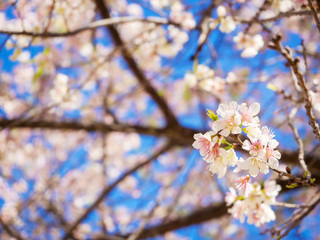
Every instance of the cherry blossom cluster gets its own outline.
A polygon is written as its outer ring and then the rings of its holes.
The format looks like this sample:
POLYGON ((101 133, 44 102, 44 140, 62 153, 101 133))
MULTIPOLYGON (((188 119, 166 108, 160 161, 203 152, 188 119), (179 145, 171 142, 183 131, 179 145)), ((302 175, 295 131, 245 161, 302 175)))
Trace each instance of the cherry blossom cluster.
POLYGON ((248 223, 253 223, 257 226, 275 219, 275 215, 270 206, 270 204, 275 202, 275 198, 280 190, 280 186, 277 186, 274 181, 266 181, 263 191, 258 183, 250 184, 250 177, 255 177, 260 173, 267 174, 270 168, 277 169, 279 165, 280 153, 276 148, 279 144, 271 130, 265 126, 260 127, 258 114, 260 110, 260 103, 254 103, 248 107, 246 103, 238 104, 234 101, 226 103, 221 103, 218 108, 216 114, 208 109, 208 115, 213 121, 210 131, 203 134, 199 133, 194 135, 195 141, 192 146, 199 150, 200 154, 208 164, 208 170, 220 178, 224 177, 229 166, 235 167, 234 172, 247 171, 248 175, 236 178, 232 183, 240 193, 240 197, 236 196, 236 192, 232 187, 226 197, 227 205, 234 204, 229 212, 236 218, 243 222, 246 215, 248 218, 248 223), (235 150, 240 145, 242 149, 247 151, 249 156, 246 160, 237 157, 235 150), (247 138, 243 141, 239 138, 243 132, 247 138), (231 138, 236 142, 230 143, 231 138))
POLYGON ((238 35, 233 38, 233 40, 236 44, 236 46, 238 49, 243 50, 241 54, 241 57, 245 58, 249 58, 253 57, 257 55, 259 50, 264 46, 264 42, 262 36, 259 34, 252 36, 248 34, 244 34, 243 32, 239 32, 238 35))
POLYGON ((236 28, 236 23, 231 16, 227 16, 227 11, 225 7, 221 5, 221 6, 218 7, 217 10, 218 19, 212 19, 210 23, 210 28, 213 29, 215 29, 219 24, 219 30, 224 33, 229 33, 235 30, 236 28))
POLYGON ((217 111, 217 115, 209 110, 208 114, 213 121, 212 130, 204 134, 199 133, 194 135, 195 141, 192 146, 199 150, 202 157, 209 164, 208 168, 213 174, 217 173, 219 178, 225 175, 228 166, 236 166, 235 172, 243 171, 248 171, 251 177, 256 177, 259 172, 266 174, 269 172, 269 168, 277 168, 279 164, 278 160, 282 157, 280 153, 276 148, 279 143, 274 139, 274 135, 270 129, 264 126, 260 129, 259 119, 257 115, 260 111, 260 107, 259 103, 254 103, 248 107, 245 103, 239 105, 233 101, 232 102, 220 104, 217 111), (245 160, 242 158, 238 159, 235 150, 236 143, 228 143, 229 138, 235 138, 240 144, 242 148, 248 152, 250 156, 245 160), (245 133, 248 139, 243 142, 238 138, 241 133, 245 133))
POLYGON ((196 86, 197 84, 202 89, 211 93, 217 95, 221 94, 224 90, 225 83, 221 77, 215 76, 215 71, 207 66, 205 65, 200 64, 196 66, 194 71, 186 74, 185 76, 185 80, 188 86, 192 88, 196 86))
POLYGON ((237 195, 235 188, 229 188, 230 192, 227 193, 225 199, 227 206, 232 206, 228 211, 234 218, 239 219, 242 224, 247 216, 248 224, 253 224, 258 227, 263 224, 272 221, 276 218, 275 214, 270 205, 276 204, 276 197, 279 193, 281 189, 280 185, 276 185, 276 181, 271 181, 265 181, 263 188, 256 181, 252 184, 248 182, 246 184, 247 186, 245 195, 237 195))

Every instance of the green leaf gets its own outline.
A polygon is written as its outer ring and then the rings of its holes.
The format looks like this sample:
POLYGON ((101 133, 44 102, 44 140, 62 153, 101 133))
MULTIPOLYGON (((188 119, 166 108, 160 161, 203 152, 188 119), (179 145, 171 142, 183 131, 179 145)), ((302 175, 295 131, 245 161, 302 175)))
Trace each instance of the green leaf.
POLYGON ((316 181, 316 178, 313 178, 310 180, 312 184, 313 183, 316 181))
POLYGON ((195 58, 193 68, 193 72, 196 73, 197 71, 198 64, 198 60, 199 59, 195 58))
POLYGON ((248 133, 247 128, 243 128, 242 130, 246 133, 248 133))
POLYGON ((239 196, 235 199, 238 200, 243 200, 246 199, 242 196, 239 196))
POLYGON ((303 177, 304 178, 306 178, 309 172, 307 171, 305 171, 303 177))
POLYGON ((41 65, 40 65, 34 75, 32 81, 34 85, 36 81, 37 80, 44 74, 44 67, 41 65))
POLYGON ((192 95, 190 90, 188 86, 186 86, 184 90, 183 96, 185 100, 189 101, 191 99, 192 95))
POLYGON ((207 115, 214 121, 218 120, 218 116, 213 113, 215 112, 210 111, 212 110, 207 109, 207 115))
POLYGON ((229 150, 234 147, 231 145, 224 147, 225 150, 229 150))
POLYGON ((293 183, 289 185, 286 185, 286 188, 296 188, 298 185, 295 183, 293 183))
POLYGON ((50 48, 48 47, 47 46, 44 50, 43 54, 45 55, 43 56, 47 56, 50 52, 50 48))

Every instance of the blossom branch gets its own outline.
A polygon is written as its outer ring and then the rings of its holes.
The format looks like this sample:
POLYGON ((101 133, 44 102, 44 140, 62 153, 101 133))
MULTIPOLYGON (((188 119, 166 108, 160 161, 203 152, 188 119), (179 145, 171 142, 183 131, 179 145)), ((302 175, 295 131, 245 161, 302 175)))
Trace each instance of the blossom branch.
MULTIPOLYGON (((277 15, 276 16, 262 19, 258 19, 259 23, 265 23, 269 22, 276 21, 282 18, 288 18, 294 16, 306 16, 310 15, 311 11, 309 10, 298 10, 300 11, 295 11, 281 12, 277 15)), ((247 20, 240 19, 236 19, 238 22, 243 23, 250 23, 253 21, 257 21, 257 19, 247 20)))
POLYGON ((310 214, 313 209, 320 203, 320 195, 319 190, 317 193, 310 202, 309 206, 304 208, 300 208, 289 220, 285 222, 281 228, 277 228, 269 230, 273 236, 275 235, 279 239, 281 239, 288 235, 290 231, 298 225, 304 218, 310 214))
POLYGON ((311 10, 311 13, 316 23, 319 33, 320 35, 320 22, 318 17, 317 14, 316 10, 313 5, 311 0, 308 0, 308 5, 311 10))
MULTIPOLYGON (((113 41, 117 47, 122 47, 121 51, 124 59, 128 65, 128 66, 132 71, 137 79, 144 89, 151 97, 157 104, 164 115, 167 121, 167 126, 180 126, 176 118, 169 107, 167 103, 158 93, 145 76, 143 72, 138 65, 128 50, 124 47, 124 43, 114 25, 107 25, 107 29, 110 33, 111 37, 113 41)), ((94 0, 102 16, 107 19, 111 17, 108 9, 105 5, 103 0, 94 0)))
POLYGON ((294 126, 293 122, 293 118, 296 112, 297 112, 297 108, 294 108, 289 115, 288 123, 292 130, 294 134, 295 139, 298 144, 298 149, 299 153, 298 158, 301 166, 306 173, 307 171, 307 176, 309 180, 311 177, 311 175, 305 162, 304 157, 304 149, 303 142, 299 135, 297 128, 294 126))
POLYGON ((147 18, 142 17, 126 16, 121 16, 123 17, 118 17, 106 18, 101 20, 95 21, 91 23, 87 26, 79 28, 75 30, 66 32, 58 33, 60 32, 50 32, 45 30, 44 32, 38 32, 24 31, 0 30, 0 34, 13 35, 27 36, 34 37, 48 38, 59 37, 66 37, 76 35, 82 32, 90 30, 95 30, 96 28, 108 26, 118 24, 120 24, 132 22, 140 22, 153 23, 159 25, 174 25, 178 27, 180 27, 180 25, 171 21, 171 20, 164 18, 151 16, 153 17, 145 17, 147 18))
POLYGON ((5 232, 9 235, 18 240, 25 240, 27 239, 23 239, 25 238, 21 236, 19 232, 14 229, 12 228, 14 227, 7 225, 0 217, 0 224, 5 232))
POLYGON ((290 203, 282 202, 277 202, 273 203, 270 205, 283 207, 290 208, 307 208, 311 206, 307 205, 302 205, 290 203))
POLYGON ((171 142, 170 142, 166 144, 161 148, 161 149, 146 160, 135 166, 126 172, 113 183, 109 186, 106 186, 102 191, 99 196, 89 208, 76 220, 75 220, 73 224, 71 224, 63 239, 65 240, 72 236, 73 235, 73 231, 77 228, 82 221, 86 219, 91 212, 96 209, 109 193, 115 189, 119 184, 129 176, 138 170, 154 161, 156 159, 161 155, 169 150, 173 146, 171 142))
POLYGON ((317 122, 312 110, 313 107, 312 100, 310 93, 306 85, 303 74, 300 70, 298 65, 299 61, 299 58, 293 58, 293 57, 289 48, 288 47, 284 48, 283 47, 280 41, 281 41, 281 36, 279 33, 277 36, 273 37, 272 41, 269 45, 270 48, 275 50, 279 52, 284 56, 296 77, 297 77, 298 83, 298 84, 301 88, 305 103, 305 107, 307 115, 309 119, 309 125, 313 128, 313 132, 316 136, 317 140, 319 140, 320 142, 320 132, 319 125, 317 122))

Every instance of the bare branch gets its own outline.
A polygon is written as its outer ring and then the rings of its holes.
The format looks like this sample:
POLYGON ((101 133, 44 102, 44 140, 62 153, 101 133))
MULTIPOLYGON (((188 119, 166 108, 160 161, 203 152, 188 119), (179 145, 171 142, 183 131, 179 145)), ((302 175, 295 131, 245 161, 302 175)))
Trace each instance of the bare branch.
POLYGON ((79 28, 75 30, 66 32, 58 33, 60 32, 49 32, 45 30, 44 32, 38 32, 22 31, 0 30, 0 34, 13 35, 18 35, 34 37, 48 38, 57 37, 66 37, 78 34, 85 31, 92 30, 96 29, 96 28, 108 26, 118 24, 133 22, 142 22, 153 23, 159 25, 165 25, 172 24, 170 25, 181 26, 178 24, 173 22, 168 19, 159 17, 147 17, 147 18, 128 16, 124 16, 122 17, 118 17, 108 18, 97 21, 95 21, 91 23, 87 26, 79 28))
MULTIPOLYGON (((142 85, 144 89, 158 105, 165 117, 167 121, 168 126, 180 126, 176 118, 170 109, 166 101, 160 96, 156 90, 151 84, 133 58, 128 50, 123 46, 125 45, 116 29, 113 25, 108 25, 107 30, 109 31, 114 43, 117 47, 121 47, 121 51, 124 59, 128 65, 128 66, 132 71, 140 84, 142 85)), ((95 0, 97 6, 102 16, 107 19, 111 17, 109 11, 105 5, 103 0, 95 0)))
POLYGON ((319 35, 320 33, 320 23, 319 19, 317 15, 317 13, 313 5, 311 0, 308 0, 308 5, 311 10, 311 13, 316 23, 318 29, 319 35))
POLYGON ((73 231, 77 228, 82 221, 86 219, 91 212, 96 209, 99 205, 112 190, 116 188, 119 184, 121 182, 139 169, 149 164, 156 159, 161 155, 169 150, 173 146, 171 142, 169 142, 161 148, 161 149, 146 160, 135 166, 126 172, 117 180, 112 184, 110 186, 106 186, 92 205, 71 225, 66 233, 65 237, 62 239, 67 239, 73 235, 73 231))
POLYGON ((269 44, 269 47, 281 53, 286 59, 288 63, 296 77, 298 81, 298 85, 301 87, 303 98, 304 96, 305 106, 306 112, 309 119, 309 125, 313 128, 313 132, 316 136, 317 140, 319 140, 320 142, 320 132, 319 125, 317 122, 312 110, 313 107, 312 100, 309 90, 306 85, 303 74, 300 70, 298 65, 299 59, 298 57, 294 59, 289 48, 288 47, 284 48, 283 47, 280 41, 282 36, 278 35, 272 39, 272 44, 269 44))

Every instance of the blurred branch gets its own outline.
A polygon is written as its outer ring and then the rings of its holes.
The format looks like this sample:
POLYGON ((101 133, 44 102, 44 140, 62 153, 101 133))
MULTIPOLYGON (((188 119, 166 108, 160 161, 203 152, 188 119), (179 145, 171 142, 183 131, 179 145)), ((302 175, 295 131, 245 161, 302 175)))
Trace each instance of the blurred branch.
POLYGON ((75 30, 66 32, 58 33, 60 32, 51 32, 47 31, 47 27, 44 32, 35 32, 27 31, 23 30, 23 31, 0 30, 0 34, 13 35, 17 35, 35 37, 47 38, 58 37, 66 37, 78 34, 85 31, 92 30, 93 30, 100 27, 110 26, 110 25, 126 23, 133 22, 140 22, 153 23, 159 25, 170 25, 168 24, 174 25, 180 27, 180 25, 169 20, 169 19, 158 17, 148 17, 144 18, 144 17, 123 16, 121 17, 115 17, 109 18, 109 17, 101 20, 95 21, 91 23, 87 26, 79 28, 75 30))
MULTIPOLYGON (((309 10, 298 10, 300 11, 295 11, 281 12, 277 15, 276 16, 267 18, 261 19, 258 20, 259 23, 265 23, 269 22, 276 21, 282 18, 286 18, 294 16, 307 16, 311 14, 311 11, 309 10)), ((250 24, 253 20, 253 22, 257 21, 257 19, 246 20, 238 18, 236 18, 237 21, 241 23, 246 23, 250 24)))
POLYGON ((136 125, 120 124, 122 123, 107 124, 99 122, 91 123, 87 124, 78 122, 65 122, 51 121, 41 120, 37 121, 27 120, 20 120, 18 124, 15 119, 10 120, 4 119, 0 119, 0 128, 8 128, 12 129, 17 128, 45 129, 56 130, 81 130, 89 132, 99 132, 101 133, 116 132, 135 133, 149 135, 159 137, 166 137, 172 140, 176 144, 187 145, 191 145, 193 141, 193 136, 196 132, 196 130, 184 127, 177 129, 162 128, 158 128, 136 125), (16 124, 10 125, 15 122, 16 124))
POLYGON ((309 119, 309 125, 313 128, 313 132, 316 136, 316 139, 320 141, 320 132, 319 125, 317 122, 312 110, 313 107, 312 100, 309 89, 306 85, 305 80, 303 74, 300 70, 298 64, 300 60, 296 57, 294 59, 289 48, 288 47, 284 48, 283 47, 280 41, 281 41, 281 35, 279 35, 279 34, 274 37, 273 37, 272 41, 269 45, 270 48, 275 50, 281 53, 283 57, 287 60, 288 66, 290 66, 297 79, 298 84, 301 88, 301 92, 304 98, 305 104, 306 113, 309 119))
POLYGON ((127 177, 143 167, 149 164, 159 157, 161 155, 169 150, 173 146, 171 142, 169 142, 163 146, 160 150, 155 153, 150 157, 146 160, 135 166, 126 172, 120 177, 114 183, 109 186, 106 186, 92 205, 71 225, 66 233, 64 238, 65 240, 69 238, 73 235, 73 231, 78 227, 81 222, 87 218, 90 213, 98 207, 101 202, 103 202, 104 198, 122 182, 127 177))
POLYGON ((311 10, 311 13, 316 23, 318 29, 319 35, 320 33, 320 24, 319 19, 317 15, 316 9, 315 9, 311 0, 308 0, 308 5, 311 10))
MULTIPOLYGON (((113 25, 107 25, 106 27, 110 34, 114 43, 116 47, 121 47, 121 51, 124 59, 128 65, 128 66, 132 71, 137 79, 144 89, 151 97, 159 107, 165 117, 167 121, 167 126, 180 126, 176 118, 173 113, 170 109, 166 101, 162 98, 144 75, 143 71, 140 68, 130 53, 124 45, 125 45, 116 29, 113 25)), ((107 19, 111 17, 108 9, 105 5, 103 0, 94 0, 103 18, 107 19)))
POLYGON ((309 171, 304 159, 304 147, 303 142, 299 135, 298 130, 295 126, 294 127, 293 120, 294 116, 298 110, 298 108, 294 108, 289 115, 288 123, 294 134, 295 139, 298 145, 298 150, 299 152, 298 157, 300 164, 304 171, 305 172, 307 172, 307 175, 310 180, 311 176, 310 171, 309 171))
POLYGON ((5 232, 12 237, 18 240, 27 240, 25 239, 21 236, 19 232, 14 229, 13 230, 13 226, 10 226, 5 223, 1 218, 0 216, 0 224, 5 232))
MULTIPOLYGON (((140 233, 137 239, 143 239, 148 238, 155 237, 159 235, 162 235, 167 232, 177 230, 177 229, 204 222, 214 219, 219 218, 227 214, 227 206, 223 203, 220 204, 202 208, 194 211, 194 212, 186 216, 174 219, 163 224, 156 225, 152 227, 146 228, 142 231, 140 233)), ((98 236, 92 240, 108 240, 108 238, 104 236, 98 236)), ((126 238, 133 233, 130 233, 121 237, 126 238)))
POLYGON ((276 239, 281 239, 288 235, 291 230, 300 224, 303 219, 310 214, 313 209, 320 203, 320 193, 318 189, 318 192, 314 195, 310 201, 310 202, 307 207, 301 208, 298 209, 290 218, 280 225, 283 225, 280 227, 274 227, 271 229, 264 232, 264 233, 269 232, 273 235, 271 236, 275 236, 278 238, 276 239))

